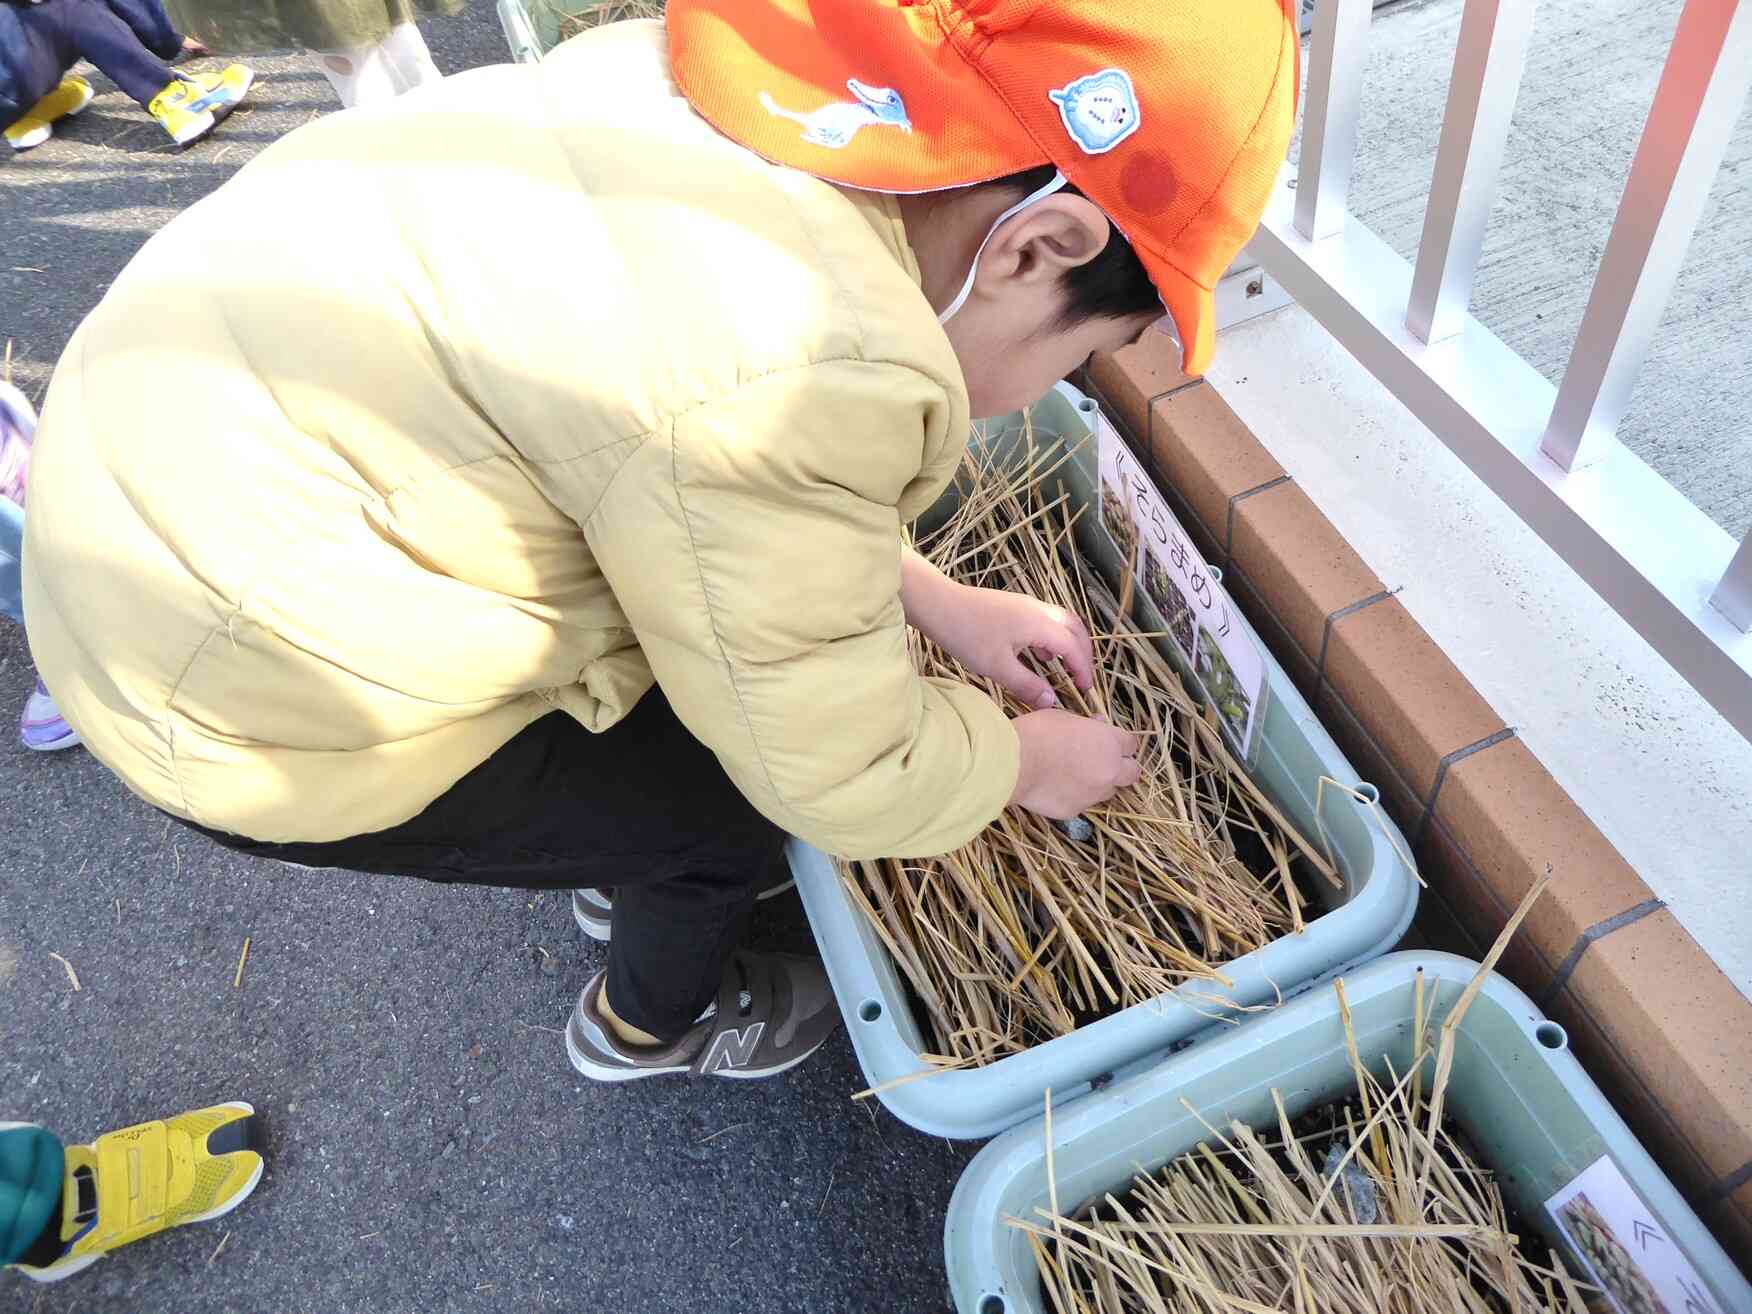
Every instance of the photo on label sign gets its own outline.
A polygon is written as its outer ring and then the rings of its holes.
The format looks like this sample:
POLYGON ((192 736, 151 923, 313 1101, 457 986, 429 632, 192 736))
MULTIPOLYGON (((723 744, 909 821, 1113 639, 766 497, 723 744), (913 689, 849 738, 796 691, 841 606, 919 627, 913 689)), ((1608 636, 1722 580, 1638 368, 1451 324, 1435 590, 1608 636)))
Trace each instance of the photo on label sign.
POLYGON ((1190 658, 1195 645, 1194 621, 1188 600, 1176 581, 1158 561, 1152 551, 1145 554, 1144 581, 1145 590, 1154 603, 1182 653, 1190 658))
POLYGON ((1198 626, 1197 638, 1196 671, 1214 706, 1228 726, 1236 742, 1246 745, 1251 708, 1249 696, 1212 634, 1202 626, 1198 626))
POLYGON ((1558 1211, 1560 1222, 1618 1308, 1628 1314, 1670 1314, 1669 1309, 1639 1269, 1630 1251, 1585 1194, 1577 1194, 1558 1211))
POLYGON ((1103 478, 1101 485, 1101 519, 1103 526, 1129 569, 1135 569, 1140 540, 1139 533, 1125 495, 1103 478))

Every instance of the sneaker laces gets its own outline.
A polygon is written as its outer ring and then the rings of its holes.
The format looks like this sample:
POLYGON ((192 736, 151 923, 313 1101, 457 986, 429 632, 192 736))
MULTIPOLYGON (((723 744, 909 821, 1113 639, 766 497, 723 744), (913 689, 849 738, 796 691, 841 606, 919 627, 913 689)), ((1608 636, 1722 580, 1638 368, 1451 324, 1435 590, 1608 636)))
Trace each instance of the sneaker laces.
POLYGON ((190 90, 189 98, 185 102, 185 107, 196 111, 207 108, 207 100, 212 94, 207 87, 189 76, 179 76, 179 80, 190 90))
POLYGON ((738 995, 738 1010, 740 1014, 746 1016, 752 1009, 753 997, 750 989, 746 969, 741 959, 736 959, 734 964, 740 983, 738 995))

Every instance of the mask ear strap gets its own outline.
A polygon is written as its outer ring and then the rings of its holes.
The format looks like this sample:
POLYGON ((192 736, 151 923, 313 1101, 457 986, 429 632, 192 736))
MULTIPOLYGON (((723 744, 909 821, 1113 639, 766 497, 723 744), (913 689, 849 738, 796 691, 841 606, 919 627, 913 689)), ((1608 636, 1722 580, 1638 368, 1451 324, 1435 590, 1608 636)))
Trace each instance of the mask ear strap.
POLYGON ((979 246, 965 280, 958 293, 950 304, 938 317, 939 324, 946 324, 965 304, 972 292, 980 258, 998 228, 1010 218, 1043 199, 1059 191, 1068 185, 1068 180, 1061 172, 1055 171, 1053 178, 1046 184, 1001 213, 993 223, 979 246))

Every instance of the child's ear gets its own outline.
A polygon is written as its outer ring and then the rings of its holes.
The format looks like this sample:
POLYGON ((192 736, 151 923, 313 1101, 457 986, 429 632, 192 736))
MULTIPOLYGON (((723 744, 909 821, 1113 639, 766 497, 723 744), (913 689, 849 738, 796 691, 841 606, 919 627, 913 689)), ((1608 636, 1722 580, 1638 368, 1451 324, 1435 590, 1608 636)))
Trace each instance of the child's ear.
POLYGON ((1066 270, 1088 263, 1105 248, 1111 233, 1111 223, 1099 208, 1081 196, 1060 193, 1042 200, 1004 224, 993 239, 998 268, 1008 277, 1026 282, 1057 281, 1066 270))

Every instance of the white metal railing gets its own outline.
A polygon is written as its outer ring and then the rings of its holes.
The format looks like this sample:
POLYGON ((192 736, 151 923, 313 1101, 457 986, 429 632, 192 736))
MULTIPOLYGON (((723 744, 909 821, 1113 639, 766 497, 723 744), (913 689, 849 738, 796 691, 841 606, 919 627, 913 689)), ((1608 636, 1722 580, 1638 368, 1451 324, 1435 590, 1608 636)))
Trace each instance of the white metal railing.
POLYGON ((1556 388, 1469 313, 1468 304, 1530 35, 1535 0, 1466 0, 1420 245, 1413 267, 1345 210, 1353 162, 1371 0, 1318 0, 1313 24, 1299 166, 1285 171, 1250 252, 1269 276, 1318 320, 1743 735, 1752 740, 1752 535, 1741 545, 1616 439, 1615 432, 1678 273, 1752 77, 1752 0, 1686 0, 1565 373, 1556 388))

